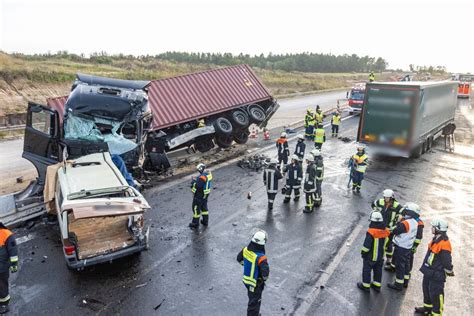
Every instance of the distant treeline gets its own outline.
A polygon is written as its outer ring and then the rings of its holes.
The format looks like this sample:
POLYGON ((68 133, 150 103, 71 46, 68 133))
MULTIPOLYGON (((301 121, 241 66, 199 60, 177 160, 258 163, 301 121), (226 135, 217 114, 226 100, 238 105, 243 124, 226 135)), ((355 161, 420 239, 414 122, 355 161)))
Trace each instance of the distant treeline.
POLYGON ((271 54, 266 55, 262 54, 253 56, 246 54, 235 55, 230 53, 197 53, 175 52, 167 52, 156 55, 147 55, 137 56, 120 54, 110 55, 104 52, 94 53, 87 57, 83 54, 73 54, 66 51, 60 51, 56 53, 38 54, 33 55, 13 54, 14 56, 29 59, 65 58, 74 61, 89 62, 103 64, 111 64, 115 61, 120 60, 135 60, 147 62, 151 62, 154 60, 163 60, 196 64, 207 64, 227 66, 245 63, 255 67, 272 70, 332 73, 382 71, 386 70, 388 65, 387 61, 380 57, 360 56, 355 54, 349 55, 345 54, 341 55, 310 53, 286 54, 271 54))

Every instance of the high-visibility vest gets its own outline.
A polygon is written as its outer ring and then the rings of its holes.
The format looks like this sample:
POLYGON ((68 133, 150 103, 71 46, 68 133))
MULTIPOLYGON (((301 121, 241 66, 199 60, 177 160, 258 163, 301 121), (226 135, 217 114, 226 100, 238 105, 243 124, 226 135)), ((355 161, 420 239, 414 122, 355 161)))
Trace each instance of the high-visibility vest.
POLYGON ((259 264, 267 258, 263 253, 250 251, 246 246, 243 250, 244 263, 243 280, 244 284, 252 287, 256 287, 259 273, 259 264))
POLYGON ((314 116, 317 123, 321 123, 322 122, 324 117, 323 118, 323 113, 321 112, 316 112, 314 116))
POLYGON ((357 167, 356 166, 356 171, 358 172, 365 173, 367 165, 359 165, 367 160, 368 156, 365 154, 364 154, 361 156, 354 154, 353 157, 352 157, 357 167))
POLYGON ((375 81, 373 80, 375 80, 375 76, 372 72, 370 75, 369 73, 369 80, 375 81))
POLYGON ((385 251, 387 244, 389 241, 390 230, 386 229, 381 229, 369 228, 367 233, 371 235, 373 239, 372 249, 368 249, 364 245, 361 250, 362 252, 367 253, 372 250, 369 257, 371 261, 377 261, 381 259, 385 256, 385 251))
POLYGON ((416 236, 418 225, 418 223, 416 219, 410 218, 402 221, 406 228, 407 232, 399 235, 396 235, 393 240, 394 244, 405 249, 411 249, 413 246, 416 236))
POLYGON ((332 124, 335 125, 339 125, 340 123, 341 117, 338 115, 333 115, 332 120, 332 124))
POLYGON ((191 189, 192 193, 196 193, 197 190, 196 185, 197 181, 200 179, 204 181, 205 183, 205 185, 203 191, 204 195, 209 195, 211 191, 212 180, 213 178, 211 173, 210 171, 204 173, 199 176, 198 176, 191 189))
POLYGON ((325 130, 322 128, 317 128, 315 131, 315 137, 314 142, 317 143, 323 143, 324 141, 325 130))
POLYGON ((313 115, 311 114, 306 114, 305 119, 305 127, 312 126, 315 124, 315 120, 313 115))

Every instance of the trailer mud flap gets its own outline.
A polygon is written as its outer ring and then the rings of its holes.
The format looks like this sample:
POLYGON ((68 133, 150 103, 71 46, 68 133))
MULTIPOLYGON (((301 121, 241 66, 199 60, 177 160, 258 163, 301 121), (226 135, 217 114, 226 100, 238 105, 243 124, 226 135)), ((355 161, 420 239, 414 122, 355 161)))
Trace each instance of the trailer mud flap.
POLYGON ((153 169, 157 170, 157 171, 161 170, 165 170, 169 168, 170 168, 171 165, 167 156, 166 153, 164 153, 150 152, 149 155, 150 161, 152 165, 153 169))

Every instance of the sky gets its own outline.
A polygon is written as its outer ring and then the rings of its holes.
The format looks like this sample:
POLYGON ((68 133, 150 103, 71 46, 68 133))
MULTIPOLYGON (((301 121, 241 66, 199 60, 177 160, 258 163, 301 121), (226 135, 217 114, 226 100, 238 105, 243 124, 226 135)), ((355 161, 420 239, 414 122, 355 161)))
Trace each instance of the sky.
POLYGON ((64 50, 75 53, 89 53, 104 51, 110 54, 120 53, 138 55, 153 55, 168 51, 239 53, 255 54, 312 52, 321 53, 367 55, 387 59, 390 68, 408 69, 408 64, 444 66, 451 72, 474 72, 474 2, 465 0, 453 1, 400 0, 395 2, 381 0, 372 2, 338 1, 222 0, 201 1, 179 0, 172 1, 146 0, 131 1, 119 0, 72 0, 68 1, 0 0, 0 50, 7 52, 19 52, 27 54, 53 52, 64 50))

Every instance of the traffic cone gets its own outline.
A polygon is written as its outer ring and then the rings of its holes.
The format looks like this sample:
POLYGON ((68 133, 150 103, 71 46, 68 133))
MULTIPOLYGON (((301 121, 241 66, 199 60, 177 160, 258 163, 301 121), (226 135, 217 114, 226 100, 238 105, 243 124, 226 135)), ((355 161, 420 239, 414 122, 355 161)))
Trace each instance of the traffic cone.
POLYGON ((264 136, 264 140, 266 141, 270 140, 270 135, 268 130, 266 128, 263 135, 264 136))
POLYGON ((255 127, 254 127, 251 132, 250 134, 250 138, 256 138, 257 137, 257 133, 255 127))

